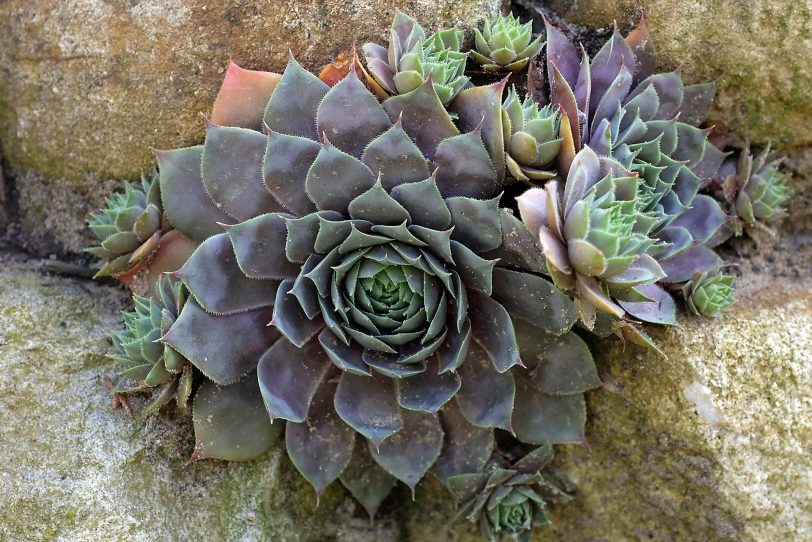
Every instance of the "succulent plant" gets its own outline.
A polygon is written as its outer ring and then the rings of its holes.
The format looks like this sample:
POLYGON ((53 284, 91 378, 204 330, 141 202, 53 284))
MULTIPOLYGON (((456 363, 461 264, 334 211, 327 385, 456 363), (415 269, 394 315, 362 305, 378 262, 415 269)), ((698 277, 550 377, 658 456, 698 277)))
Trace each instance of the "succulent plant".
POLYGON ((534 100, 528 96, 521 102, 513 86, 504 101, 503 107, 506 114, 505 131, 506 163, 509 172, 516 180, 535 182, 547 180, 555 176, 554 172, 542 169, 554 162, 560 149, 562 140, 558 135, 560 116, 557 110, 551 105, 540 108, 534 100))
POLYGON ((187 294, 181 282, 165 274, 157 283, 154 296, 150 298, 137 295, 133 297, 135 310, 124 315, 125 329, 111 334, 112 341, 118 352, 110 357, 122 367, 120 375, 139 384, 135 387, 118 387, 114 391, 121 394, 147 392, 153 392, 154 397, 141 413, 146 415, 157 410, 174 399, 179 407, 186 408, 193 389, 193 368, 183 356, 170 347, 158 342, 176 319, 185 302, 187 294))
POLYGON ((497 542, 503 539, 525 542, 529 541, 534 528, 551 522, 547 510, 548 503, 569 500, 569 496, 549 477, 542 470, 553 458, 553 448, 548 444, 537 448, 510 464, 503 458, 497 456, 487 469, 480 472, 462 474, 449 478, 448 485, 458 504, 457 519, 464 518, 479 525, 484 538, 488 542, 497 542))
POLYGON ((725 161, 714 179, 710 182, 710 187, 716 197, 729 205, 731 214, 737 218, 728 225, 728 234, 740 235, 746 230, 752 237, 755 231, 762 231, 775 234, 770 225, 775 223, 785 216, 786 212, 783 206, 789 198, 789 192, 787 184, 787 175, 779 169, 780 160, 770 159, 770 148, 768 144, 757 156, 752 156, 748 142, 737 158, 731 157, 725 161))
POLYGON ((656 241, 647 235, 651 225, 650 217, 640 212, 636 205, 639 178, 613 159, 596 155, 589 147, 585 147, 575 157, 563 188, 558 181, 548 181, 543 189, 537 188, 528 190, 517 199, 522 219, 532 233, 537 235, 545 256, 548 270, 556 285, 567 290, 575 290, 582 319, 590 328, 594 322, 596 309, 620 318, 625 315, 624 309, 613 300, 643 302, 649 299, 638 287, 653 284, 665 276, 658 263, 648 253, 656 241))
POLYGON ((732 275, 724 274, 717 270, 695 274, 681 289, 684 296, 688 310, 693 314, 709 317, 719 317, 724 309, 735 303, 733 283, 736 278, 732 275))
POLYGON ((129 182, 125 183, 123 192, 113 194, 107 198, 105 208, 91 216, 89 226, 100 241, 100 245, 88 248, 87 252, 108 261, 97 273, 96 277, 117 276, 130 271, 154 253, 166 228, 162 216, 162 205, 157 180, 157 172, 153 171, 149 176, 142 174, 140 182, 129 182))
MULTIPOLYGON (((580 61, 574 45, 548 21, 546 58, 551 103, 560 107, 562 146, 558 156, 559 171, 567 174, 578 150, 587 145, 599 155, 610 156, 638 176, 637 208, 650 224, 648 235, 658 241, 648 251, 665 274, 658 282, 676 285, 689 280, 694 272, 717 268, 722 262, 712 249, 721 240, 718 234, 729 219, 714 199, 697 193, 704 180, 715 176, 727 155, 707 141, 707 131, 696 127, 705 117, 716 92, 713 83, 685 86, 678 72, 655 74, 656 50, 642 18, 640 24, 625 40, 616 31, 591 61, 582 48, 580 61)), ((648 297, 658 303, 619 302, 636 319, 657 323, 674 322, 663 310, 651 311, 651 307, 667 306, 669 315, 674 306, 666 291, 658 286, 651 285, 644 288, 648 297)))
POLYGON ((458 93, 469 85, 469 78, 464 75, 467 53, 460 52, 462 32, 454 28, 442 30, 427 38, 423 29, 416 20, 398 11, 392 24, 388 49, 373 43, 364 44, 363 49, 369 69, 376 82, 390 95, 399 95, 408 93, 418 88, 431 78, 436 92, 443 104, 448 104, 458 93))
POLYGON ((379 102, 351 71, 331 88, 291 60, 263 111, 258 108, 251 126, 265 125, 265 132, 231 126, 228 117, 207 125, 205 145, 159 153, 162 193, 172 225, 202 244, 177 274, 193 296, 162 340, 190 360, 208 380, 228 391, 236 379, 255 378, 270 417, 285 421, 288 456, 318 492, 339 478, 372 514, 397 479, 413 488, 430 468, 442 478, 483 466, 492 453, 494 428, 510 429, 527 443, 583 442, 584 391, 600 384, 586 343, 569 330, 577 318, 570 298, 537 275, 542 260, 527 229, 509 212, 498 208, 504 162, 501 98, 504 83, 463 90, 453 103, 453 118, 445 109, 430 79, 409 93, 379 102))
POLYGON ((485 20, 482 30, 475 29, 475 50, 471 51, 473 58, 482 65, 484 71, 488 72, 509 71, 516 71, 524 68, 531 59, 538 55, 543 46, 540 36, 532 40, 532 22, 522 24, 511 12, 507 16, 499 15, 485 20))

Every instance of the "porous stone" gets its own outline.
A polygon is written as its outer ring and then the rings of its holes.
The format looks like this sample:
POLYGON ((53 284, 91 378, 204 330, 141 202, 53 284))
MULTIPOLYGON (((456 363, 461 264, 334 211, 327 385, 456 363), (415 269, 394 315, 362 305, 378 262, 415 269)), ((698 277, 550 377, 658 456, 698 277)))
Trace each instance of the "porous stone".
MULTIPOLYGON (((284 456, 281 442, 258 461, 240 464, 206 460, 187 466, 193 446, 190 423, 171 411, 145 421, 110 410, 110 396, 99 375, 114 374, 106 332, 121 325, 120 311, 128 306, 123 290, 84 281, 41 275, 32 262, 0 254, 0 434, 0 540, 121 541, 173 540, 310 541, 332 540, 354 542, 387 540, 477 542, 480 534, 470 525, 449 526, 453 510, 447 491, 432 477, 418 486, 415 503, 403 486, 386 500, 374 526, 338 483, 328 489, 317 508, 314 494, 284 456)), ((720 540, 725 541, 802 540, 812 538, 812 520, 806 503, 812 502, 812 304, 808 281, 776 283, 771 277, 754 275, 742 283, 739 306, 719 320, 681 318, 681 326, 653 333, 668 358, 622 346, 615 339, 593 343, 604 388, 589 394, 588 448, 560 447, 553 467, 566 486, 576 490, 573 502, 552 508, 554 526, 538 530, 537 540, 578 542, 636 540, 720 540)))
MULTIPOLYGON (((291 51, 303 65, 316 71, 355 41, 360 45, 367 41, 388 42, 388 26, 397 8, 414 16, 429 30, 455 24, 467 29, 505 6, 506 0, 262 0, 211 2, 200 0, 140 0, 128 1, 80 0, 68 2, 49 0, 8 0, 0 3, 0 142, 6 159, 16 174, 20 216, 26 232, 36 229, 44 205, 53 224, 49 229, 53 247, 76 251, 84 245, 75 236, 86 218, 86 208, 99 207, 108 191, 99 184, 100 180, 135 178, 154 163, 150 148, 173 148, 199 143, 203 137, 203 122, 198 113, 209 113, 229 58, 246 68, 283 71, 291 51)), ((39 231, 33 246, 41 251, 52 250, 39 231)))
MULTIPOLYGON (((741 137, 760 142, 770 140, 785 147, 812 143, 812 133, 808 130, 812 117, 812 15, 808 3, 791 0, 728 0, 723 2, 708 0, 554 0, 545 3, 572 22, 599 27, 611 25, 615 20, 624 33, 636 25, 641 14, 645 16, 658 53, 659 68, 664 71, 679 69, 688 83, 717 80, 718 94, 708 122, 737 132, 741 137)), ((528 5, 533 0, 519 0, 528 5)))

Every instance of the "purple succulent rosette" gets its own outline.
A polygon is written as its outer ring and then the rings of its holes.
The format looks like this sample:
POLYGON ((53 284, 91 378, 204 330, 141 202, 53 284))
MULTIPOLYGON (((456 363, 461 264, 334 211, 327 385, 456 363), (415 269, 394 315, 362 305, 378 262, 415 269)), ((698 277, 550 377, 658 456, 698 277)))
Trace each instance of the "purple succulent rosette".
MULTIPOLYGON (((263 110, 258 107, 250 128, 229 126, 229 115, 207 124, 205 145, 158 153, 165 208, 175 227, 202 244, 177 274, 192 294, 176 322, 161 339, 204 373, 221 395, 207 396, 208 414, 216 400, 245 401, 247 410, 264 403, 267 419, 286 420, 285 440, 290 459, 319 493, 338 477, 372 513, 397 479, 413 488, 431 468, 442 478, 483 466, 492 453, 494 429, 511 430, 522 441, 535 444, 582 442, 585 411, 583 392, 600 384, 587 345, 570 330, 577 316, 571 299, 538 274, 543 264, 529 231, 507 210, 498 208, 505 170, 501 106, 504 83, 462 90, 451 106, 456 118, 450 116, 429 80, 410 92, 379 103, 353 72, 331 89, 292 59, 263 110), (238 397, 228 392, 236 382, 252 392, 238 397), (373 476, 357 465, 375 466, 373 476)), ((227 423, 219 423, 217 438, 198 439, 197 457, 228 457, 243 444, 227 423)), ((243 414, 235 408, 234 428, 243 424, 243 414)), ((195 412, 196 423, 207 423, 195 412)))

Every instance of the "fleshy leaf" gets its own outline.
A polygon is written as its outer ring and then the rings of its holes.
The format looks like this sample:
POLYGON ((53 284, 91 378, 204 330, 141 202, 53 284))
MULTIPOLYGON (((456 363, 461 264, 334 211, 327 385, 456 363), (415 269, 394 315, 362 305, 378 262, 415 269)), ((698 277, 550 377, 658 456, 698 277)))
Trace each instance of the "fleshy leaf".
POLYGON ((455 197, 445 200, 453 218, 454 230, 451 238, 461 243, 475 252, 483 252, 496 249, 501 245, 502 235, 500 218, 497 198, 486 200, 479 200, 466 197, 455 197))
POLYGON ((503 373, 520 362, 518 348, 512 322, 508 313, 502 305, 484 293, 474 290, 468 290, 469 304, 469 315, 472 325, 473 340, 480 345, 490 358, 494 367, 498 372, 503 373))
POLYGON ((292 291, 294 286, 294 279, 285 279, 279 284, 273 310, 273 325, 291 342, 299 348, 309 341, 323 328, 324 324, 321 318, 309 319, 298 299, 292 291))
POLYGON ((193 416, 196 442, 193 460, 207 458, 240 461, 250 460, 267 451, 280 435, 283 427, 282 423, 271 423, 262 405, 262 400, 254 373, 247 375, 238 382, 227 386, 219 386, 210 381, 205 381, 196 392, 193 407, 193 416))
POLYGON ((378 445, 402 429, 403 425, 402 412, 397 403, 394 380, 374 372, 370 377, 360 376, 345 372, 341 375, 335 397, 335 408, 341 418, 362 435, 378 445))
POLYGON ((428 158, 433 160, 436 148, 441 141, 449 137, 460 134, 436 93, 430 77, 425 83, 408 93, 391 97, 382 104, 392 120, 401 119, 402 126, 405 131, 428 158))
POLYGON ((300 266, 287 261, 285 254, 285 245, 287 237, 286 216, 278 213, 269 213, 227 228, 227 233, 231 241, 239 267, 247 277, 255 279, 279 279, 287 277, 295 277, 299 271, 300 266))
POLYGON ((478 130, 445 139, 438 145, 434 161, 437 168, 436 175, 436 183, 443 197, 460 196, 483 199, 493 197, 501 187, 497 184, 497 177, 490 156, 483 143, 478 130))
POLYGON ((405 207, 409 213, 413 224, 436 230, 445 230, 451 223, 451 215, 433 179, 426 179, 421 181, 400 185, 391 190, 391 196, 405 207))
POLYGON ((377 452, 373 447, 373 443, 369 443, 370 453, 375 461, 385 470, 414 490, 415 486, 439 457, 443 443, 443 432, 437 418, 427 413, 406 410, 402 412, 403 428, 385 442, 381 443, 377 452))
POLYGON ((647 284, 635 287, 637 290, 653 301, 632 302, 618 301, 622 308, 628 312, 631 316, 642 321, 664 325, 676 325, 676 307, 672 296, 661 287, 656 284, 647 284))
POLYGON ((375 178, 372 173, 361 161, 328 144, 324 146, 309 170, 305 185, 308 194, 319 210, 331 210, 346 214, 350 202, 358 196, 373 187, 375 183, 375 178))
POLYGON ((270 132, 268 138, 262 168, 264 183, 266 187, 280 204, 284 206, 299 217, 316 210, 315 206, 306 193, 305 184, 308 170, 321 149, 321 145, 314 141, 305 138, 287 135, 276 132, 270 132))
POLYGON ((575 306, 571 299, 546 280, 531 274, 518 272, 497 267, 494 271, 492 297, 497 301, 514 317, 520 318, 550 333, 560 334, 570 329, 577 320, 578 316, 575 306))
POLYGON ((301 347, 297 347, 283 337, 268 349, 259 361, 257 373, 262 396, 269 415, 273 418, 281 418, 298 423, 304 422, 308 414, 308 410, 315 393, 323 381, 328 370, 332 365, 317 340, 313 339, 301 347))
POLYGON ((257 130, 261 129, 264 110, 270 98, 281 78, 280 74, 270 72, 250 70, 242 68, 232 61, 229 61, 224 80, 213 105, 211 120, 216 125, 247 128, 257 130))
POLYGON ((723 262, 719 256, 712 250, 702 245, 696 245, 680 253, 673 257, 661 262, 661 266, 667 277, 660 282, 673 283, 685 282, 691 279, 695 272, 703 272, 721 266, 723 262))
POLYGON ((218 384, 225 385, 232 383, 245 374, 254 370, 261 356, 279 337, 279 333, 267 325, 271 318, 271 309, 265 308, 227 316, 212 316, 205 311, 191 298, 186 303, 179 317, 163 338, 163 342, 184 356, 206 376, 218 384), (234 348, 234 341, 238 341, 239 348, 234 348))
POLYGON ((202 179, 207 192, 211 197, 225 212, 239 220, 246 220, 264 213, 282 211, 282 207, 265 188, 262 182, 262 166, 265 154, 266 137, 259 132, 241 128, 211 126, 207 129, 201 164, 202 179))
POLYGON ((407 409, 435 413, 447 403, 457 393, 461 385, 459 377, 453 373, 446 373, 439 376, 433 368, 410 377, 399 379, 397 383, 398 389, 398 401, 401 407, 407 409))
POLYGON ((384 190, 380 182, 376 182, 374 186, 354 199, 349 204, 349 213, 352 219, 366 220, 374 224, 389 225, 398 225, 410 219, 408 211, 384 190))
POLYGON ((353 454, 355 439, 354 431, 343 422, 335 412, 332 401, 336 386, 334 382, 324 381, 314 396, 307 418, 301 423, 287 423, 285 432, 287 452, 292 462, 300 472, 316 490, 317 495, 321 495, 328 485, 334 481, 346 468, 353 454))
POLYGON ((318 106, 330 88, 316 76, 301 67, 295 59, 291 58, 273 94, 268 102, 264 115, 264 122, 271 129, 285 134, 304 137, 314 140, 318 139, 315 121, 318 106))
POLYGON ((156 151, 160 173, 160 187, 164 210, 169 220, 175 228, 194 241, 200 243, 210 236, 222 233, 222 228, 217 224, 233 222, 233 218, 227 214, 211 200, 204 188, 200 168, 203 150, 203 145, 167 151, 156 151))
POLYGON ((527 380, 531 382, 542 392, 553 395, 567 395, 584 392, 600 386, 601 382, 598 376, 590 350, 584 341, 574 333, 570 332, 556 337, 548 337, 547 341, 542 341, 543 349, 537 347, 537 343, 530 338, 520 342, 522 349, 522 355, 532 356, 540 360, 536 369, 527 374, 527 380))
POLYGON ((316 117, 318 133, 323 134, 340 150, 359 158, 368 144, 392 125, 388 116, 374 97, 355 74, 353 69, 350 74, 329 90, 319 105, 316 117))
POLYGON ((400 123, 396 122, 391 128, 373 140, 364 151, 362 161, 367 165, 374 175, 379 176, 382 184, 386 190, 390 191, 395 187, 402 184, 416 182, 427 178, 430 174, 427 161, 420 150, 404 131, 400 123))
POLYGON ((384 470, 373 460, 367 447, 360 445, 355 445, 351 461, 340 476, 340 481, 361 504, 370 516, 370 519, 374 517, 380 505, 389 494, 398 481, 384 470))
POLYGON ((203 308, 212 313, 219 314, 230 314, 273 305, 278 283, 272 280, 264 280, 260 281, 246 277, 239 268, 228 234, 223 233, 209 238, 198 247, 189 259, 177 273, 203 308))
POLYGON ((527 379, 518 376, 516 380, 516 407, 513 413, 513 428, 517 437, 524 442, 534 444, 554 444, 581 443, 585 442, 584 427, 586 416, 585 402, 582 394, 555 396, 542 393, 527 379))
POLYGON ((494 443, 493 431, 472 425, 465 419, 456 403, 452 402, 443 409, 440 415, 441 424, 444 434, 444 443, 441 455, 434 465, 433 470, 443 482, 447 484, 450 477, 460 474, 480 471, 490 459, 494 443))
POLYGON ((457 398, 458 405, 467 420, 478 427, 499 427, 510 431, 515 392, 514 380, 510 372, 499 373, 494 367, 489 356, 480 345, 473 341, 470 346, 468 358, 462 363, 459 369, 462 380, 462 386, 457 398))

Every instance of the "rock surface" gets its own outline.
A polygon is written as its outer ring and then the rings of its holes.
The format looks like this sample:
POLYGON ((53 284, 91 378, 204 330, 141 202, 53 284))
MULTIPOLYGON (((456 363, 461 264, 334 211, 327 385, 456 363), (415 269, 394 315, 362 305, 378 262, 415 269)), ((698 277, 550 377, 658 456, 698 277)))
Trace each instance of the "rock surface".
MULTIPOLYGON (((447 494, 435 480, 420 485, 414 504, 403 487, 386 501, 374 527, 339 485, 332 486, 316 509, 314 496, 277 446, 261 460, 243 464, 204 461, 186 466, 193 445, 188 422, 166 413, 145 422, 127 418, 121 410, 111 411, 109 395, 99 376, 114 371, 104 355, 110 348, 105 333, 121 324, 118 311, 126 307, 126 296, 117 288, 39 274, 31 262, 0 255, 0 434, 0 540, 200 540, 368 541, 379 540, 476 542, 478 534, 467 526, 447 527, 452 510, 447 494)), ((765 287, 752 279, 745 285, 740 306, 717 322, 683 318, 680 327, 655 333, 669 359, 631 349, 624 352, 615 340, 596 344, 598 366, 607 389, 589 394, 588 448, 561 448, 555 465, 562 479, 578 489, 574 502, 553 509, 554 526, 540 531, 538 539, 576 542, 635 540, 799 540, 812 538, 812 521, 806 503, 812 502, 812 305, 808 282, 765 287)))
POLYGON ((116 178, 133 178, 154 164, 150 148, 173 148, 194 144, 203 139, 203 125, 199 112, 209 113, 229 58, 246 68, 282 71, 289 57, 289 48, 306 67, 317 70, 354 41, 388 41, 388 29, 396 8, 412 14, 428 29, 454 24, 469 28, 504 5, 504 0, 265 0, 210 2, 199 0, 135 0, 130 2, 29 0, 0 1, 0 140, 5 158, 18 175, 19 212, 31 245, 36 249, 80 251, 87 242, 78 235, 88 211, 100 206, 109 187, 99 182, 116 178))
POLYGON ((553 0, 546 3, 571 22, 599 27, 608 26, 616 21, 624 33, 634 26, 644 13, 658 53, 659 68, 665 71, 679 68, 688 83, 718 79, 718 95, 708 122, 734 130, 742 136, 761 143, 770 139, 782 146, 812 144, 812 133, 808 129, 812 116, 812 14, 808 3, 791 0, 731 0, 723 2, 699 0, 553 0))

